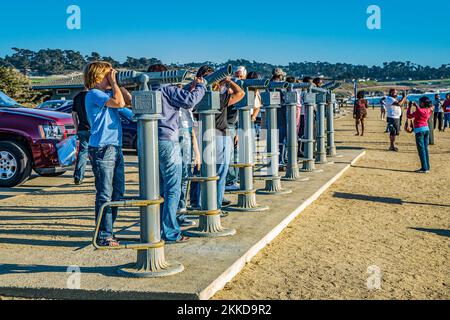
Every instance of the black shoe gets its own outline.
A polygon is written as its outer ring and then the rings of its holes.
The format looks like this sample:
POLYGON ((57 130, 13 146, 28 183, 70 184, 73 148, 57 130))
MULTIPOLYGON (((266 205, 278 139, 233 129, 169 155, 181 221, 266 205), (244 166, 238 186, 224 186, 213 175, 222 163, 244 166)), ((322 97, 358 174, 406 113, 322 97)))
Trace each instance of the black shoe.
POLYGON ((222 202, 222 206, 227 206, 231 204, 233 202, 225 198, 223 198, 222 202))
POLYGON ((223 218, 230 216, 229 215, 229 213, 227 212, 221 211, 220 217, 223 218))
POLYGON ((76 185, 81 185, 83 182, 83 180, 81 179, 74 179, 75 186, 76 185))

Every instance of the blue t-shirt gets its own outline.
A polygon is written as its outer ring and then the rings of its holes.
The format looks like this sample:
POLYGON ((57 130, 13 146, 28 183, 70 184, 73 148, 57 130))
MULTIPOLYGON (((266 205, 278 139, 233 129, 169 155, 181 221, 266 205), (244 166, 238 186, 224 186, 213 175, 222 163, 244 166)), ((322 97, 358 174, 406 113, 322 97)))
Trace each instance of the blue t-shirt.
POLYGON ((91 128, 90 131, 91 134, 89 142, 89 146, 97 148, 107 146, 107 145, 122 146, 122 128, 119 113, 119 109, 106 107, 106 104, 111 97, 111 93, 107 93, 97 89, 91 89, 87 94, 85 100, 85 105, 87 117, 91 128))

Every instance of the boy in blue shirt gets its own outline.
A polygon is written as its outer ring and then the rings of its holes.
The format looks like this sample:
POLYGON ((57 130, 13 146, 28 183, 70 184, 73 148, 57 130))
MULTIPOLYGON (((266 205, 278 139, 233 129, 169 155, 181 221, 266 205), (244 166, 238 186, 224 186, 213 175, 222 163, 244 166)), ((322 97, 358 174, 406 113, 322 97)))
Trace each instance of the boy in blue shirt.
POLYGON ((124 161, 122 151, 122 134, 121 121, 119 115, 119 109, 131 104, 131 96, 125 89, 118 86, 116 79, 116 72, 108 62, 92 62, 84 69, 84 77, 85 87, 90 90, 86 95, 85 101, 87 118, 90 125, 89 154, 95 178, 96 195, 95 208, 96 220, 101 219, 98 244, 102 246, 109 246, 114 247, 120 245, 113 233, 113 225, 117 217, 117 208, 109 208, 104 211, 102 217, 98 216, 100 208, 106 202, 122 200, 125 190, 124 161))

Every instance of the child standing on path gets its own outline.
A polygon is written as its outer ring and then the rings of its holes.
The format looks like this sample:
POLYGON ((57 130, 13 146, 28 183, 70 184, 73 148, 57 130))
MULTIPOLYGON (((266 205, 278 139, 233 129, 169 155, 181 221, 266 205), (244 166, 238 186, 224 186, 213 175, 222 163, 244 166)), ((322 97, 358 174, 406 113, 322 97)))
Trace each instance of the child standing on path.
MULTIPOLYGON (((386 104, 385 106, 386 97, 383 97, 380 101, 380 108, 381 120, 385 120, 386 118, 386 104)), ((385 131, 388 132, 388 130, 385 131)))
POLYGON ((427 97, 422 97, 419 101, 419 106, 415 102, 407 108, 407 115, 408 119, 414 119, 414 130, 417 148, 421 164, 421 168, 415 172, 422 173, 428 173, 430 170, 429 152, 428 150, 430 129, 428 125, 428 121, 431 116, 433 112, 431 100, 427 97), (411 110, 413 104, 416 110, 413 113, 411 110))

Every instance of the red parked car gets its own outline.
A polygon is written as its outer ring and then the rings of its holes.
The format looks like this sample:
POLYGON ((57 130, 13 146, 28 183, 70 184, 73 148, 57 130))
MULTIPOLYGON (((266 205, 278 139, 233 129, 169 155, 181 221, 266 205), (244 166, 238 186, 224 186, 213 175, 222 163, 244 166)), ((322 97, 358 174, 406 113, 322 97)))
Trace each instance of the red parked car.
POLYGON ((13 187, 25 182, 30 176, 33 169, 40 176, 58 176, 73 168, 76 150, 76 143, 73 137, 76 133, 72 118, 69 114, 25 108, 0 91, 0 187, 13 187))

